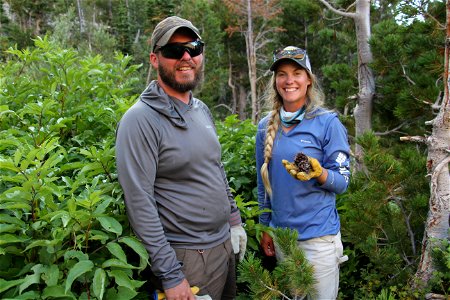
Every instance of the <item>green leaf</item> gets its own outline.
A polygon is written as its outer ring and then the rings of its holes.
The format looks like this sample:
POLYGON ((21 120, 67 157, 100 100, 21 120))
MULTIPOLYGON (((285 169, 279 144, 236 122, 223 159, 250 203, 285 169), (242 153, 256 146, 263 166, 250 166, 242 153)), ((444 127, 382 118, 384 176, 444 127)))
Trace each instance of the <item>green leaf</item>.
POLYGON ((97 217, 97 218, 103 228, 109 232, 112 232, 117 234, 118 235, 122 234, 122 227, 120 223, 115 219, 112 217, 106 216, 97 217))
POLYGON ((17 149, 15 153, 14 154, 14 165, 17 166, 19 165, 20 160, 22 157, 22 153, 21 149, 17 149))
POLYGON ((105 285, 106 277, 106 273, 103 269, 99 268, 97 268, 94 275, 93 284, 93 290, 94 294, 97 298, 101 300, 102 299, 105 292, 105 285))
POLYGON ((23 278, 15 280, 8 281, 2 278, 0 278, 0 293, 1 293, 11 288, 21 284, 23 283, 25 279, 23 278))
POLYGON ((32 248, 37 247, 49 247, 57 245, 61 243, 61 241, 59 240, 36 240, 28 245, 25 249, 24 252, 32 248))
POLYGON ((111 253, 112 254, 118 258, 119 260, 125 262, 123 263, 127 263, 127 258, 125 253, 120 245, 114 242, 111 242, 106 245, 106 246, 111 253))
POLYGON ((91 230, 91 236, 90 234, 89 240, 97 240, 101 241, 102 244, 104 244, 108 241, 110 237, 109 237, 108 233, 105 232, 101 230, 91 230))
POLYGON ((16 217, 11 216, 7 214, 0 214, 0 220, 2 220, 2 222, 11 224, 15 224, 20 226, 23 227, 25 226, 25 222, 20 219, 16 217))
POLYGON ((111 288, 107 290, 106 299, 112 299, 129 300, 134 299, 138 293, 136 291, 128 289, 129 288, 119 286, 117 289, 111 288))
POLYGON ((64 298, 76 299, 76 298, 71 291, 65 292, 64 287, 60 285, 56 286, 49 286, 44 289, 42 295, 40 296, 44 299, 59 299, 61 298, 66 299, 64 298))
POLYGON ((66 282, 65 287, 65 293, 67 293, 71 288, 73 281, 77 279, 79 277, 87 272, 91 271, 94 266, 93 262, 89 260, 82 260, 84 261, 80 261, 73 266, 69 271, 66 282))
POLYGON ((124 237, 120 239, 119 238, 119 242, 124 243, 134 250, 139 256, 140 258, 140 262, 139 266, 140 270, 146 269, 147 265, 150 265, 149 260, 149 256, 148 252, 143 245, 139 240, 133 237, 124 237))
POLYGON ((43 272, 43 278, 47 285, 48 286, 56 286, 58 282, 59 276, 59 269, 57 265, 53 264, 54 265, 47 266, 43 272))
POLYGON ((14 298, 2 298, 2 300, 32 300, 39 299, 40 295, 38 291, 36 291, 32 290, 34 291, 30 291, 23 293, 24 294, 14 296, 14 298))
POLYGON ((113 267, 129 269, 137 269, 137 267, 134 267, 134 266, 124 262, 117 259, 109 259, 105 261, 104 261, 102 265, 102 268, 105 269, 109 267, 113 267))
POLYGON ((13 243, 20 243, 24 242, 28 240, 28 238, 22 236, 9 234, 2 234, 4 235, 0 235, 0 245, 8 244, 13 243))
POLYGON ((4 169, 9 170, 14 172, 18 172, 21 170, 17 167, 16 167, 12 161, 8 161, 1 159, 0 162, 0 169, 4 169))
POLYGON ((130 278, 126 273, 121 270, 111 270, 113 271, 108 271, 108 275, 111 277, 114 277, 115 281, 117 285, 125 287, 131 290, 135 290, 135 289, 140 287, 141 286, 146 282, 144 281, 139 281, 130 279, 130 278))
POLYGON ((1 203, 0 205, 0 209, 9 210, 22 209, 28 211, 32 210, 30 205, 26 203, 16 202, 7 202, 5 203, 1 203))
POLYGON ((105 213, 106 209, 111 203, 113 200, 114 202, 114 198, 113 198, 109 196, 105 195, 100 199, 102 200, 100 204, 97 207, 94 212, 96 215, 103 214, 105 213))
POLYGON ((64 228, 66 227, 68 223, 71 219, 70 214, 67 212, 62 210, 54 213, 50 220, 51 221, 55 220, 56 219, 60 218, 62 222, 64 228))
POLYGON ((76 200, 72 197, 68 199, 67 203, 67 207, 70 214, 73 215, 75 214, 77 209, 76 204, 76 200))
POLYGON ((0 233, 13 233, 21 229, 21 227, 17 225, 13 224, 0 224, 0 233))
POLYGON ((81 251, 73 250, 68 250, 64 255, 64 259, 67 260, 74 258, 76 258, 80 261, 88 260, 89 258, 89 256, 85 253, 81 251))
POLYGON ((36 272, 36 273, 28 275, 24 278, 24 282, 21 284, 19 288, 19 292, 20 294, 31 285, 34 284, 38 284, 40 281, 40 277, 41 273, 40 272, 36 272))

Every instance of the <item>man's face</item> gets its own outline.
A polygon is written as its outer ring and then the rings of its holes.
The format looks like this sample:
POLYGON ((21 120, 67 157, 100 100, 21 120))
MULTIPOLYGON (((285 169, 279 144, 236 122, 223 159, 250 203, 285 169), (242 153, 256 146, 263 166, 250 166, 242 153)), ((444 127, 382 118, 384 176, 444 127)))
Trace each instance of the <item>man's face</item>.
MULTIPOLYGON (((167 86, 180 93, 184 93, 194 89, 202 78, 202 74, 201 70, 203 59, 203 54, 193 57, 186 51, 180 59, 164 58, 161 53, 157 52, 158 64, 158 74, 161 81, 167 86)), ((181 32, 175 32, 169 41, 169 43, 181 43, 190 42, 196 40, 192 35, 181 32)))

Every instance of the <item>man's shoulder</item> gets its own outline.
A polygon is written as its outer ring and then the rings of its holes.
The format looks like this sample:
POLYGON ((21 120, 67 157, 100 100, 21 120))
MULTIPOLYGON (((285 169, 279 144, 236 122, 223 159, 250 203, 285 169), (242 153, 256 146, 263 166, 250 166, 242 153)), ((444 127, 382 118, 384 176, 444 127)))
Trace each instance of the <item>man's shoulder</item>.
POLYGON ((139 122, 141 120, 154 120, 159 119, 160 115, 157 111, 153 109, 148 105, 141 100, 139 98, 125 113, 122 118, 122 120, 134 120, 139 122))

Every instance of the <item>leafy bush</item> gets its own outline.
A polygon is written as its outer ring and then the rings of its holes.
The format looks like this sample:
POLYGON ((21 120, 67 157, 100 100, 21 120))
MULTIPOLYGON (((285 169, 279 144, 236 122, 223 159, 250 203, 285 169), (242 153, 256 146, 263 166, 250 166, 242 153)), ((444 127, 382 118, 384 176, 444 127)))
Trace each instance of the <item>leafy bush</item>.
POLYGON ((139 66, 129 66, 130 58, 117 53, 113 64, 104 64, 101 57, 81 57, 75 50, 58 48, 45 38, 35 39, 35 48, 22 50, 12 49, 7 50, 7 62, 0 67, 0 99, 0 217, 1 221, 0 246, 0 298, 5 299, 43 299, 60 297, 74 299, 130 299, 137 295, 137 290, 144 283, 133 278, 148 265, 148 254, 142 245, 131 233, 126 218, 121 190, 117 181, 114 158, 114 131, 121 114, 137 97, 131 93, 136 79, 132 75, 139 66))
POLYGON ((244 225, 248 238, 248 248, 254 250, 259 250, 259 238, 262 233, 263 227, 258 222, 258 216, 263 212, 258 209, 256 186, 256 167, 255 148, 256 126, 252 124, 250 120, 240 121, 237 115, 230 115, 222 122, 217 122, 216 126, 222 148, 222 158, 229 182, 230 186, 234 192, 236 202, 240 210, 244 225))

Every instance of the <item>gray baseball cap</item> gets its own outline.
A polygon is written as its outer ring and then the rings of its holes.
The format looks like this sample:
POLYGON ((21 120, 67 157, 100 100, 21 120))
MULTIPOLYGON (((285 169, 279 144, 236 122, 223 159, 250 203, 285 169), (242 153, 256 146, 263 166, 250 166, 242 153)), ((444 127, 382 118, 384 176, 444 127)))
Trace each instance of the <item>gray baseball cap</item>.
POLYGON ((310 73, 312 74, 310 61, 306 50, 293 46, 287 46, 287 47, 280 49, 274 51, 273 56, 273 62, 270 68, 271 71, 275 71, 280 61, 285 60, 290 60, 295 62, 310 73))
POLYGON ((190 29, 200 40, 201 37, 198 29, 189 21, 185 19, 181 18, 177 16, 172 16, 166 18, 157 24, 152 34, 151 41, 151 48, 153 52, 157 46, 161 47, 167 44, 170 39, 175 32, 177 30, 184 27, 190 29))

